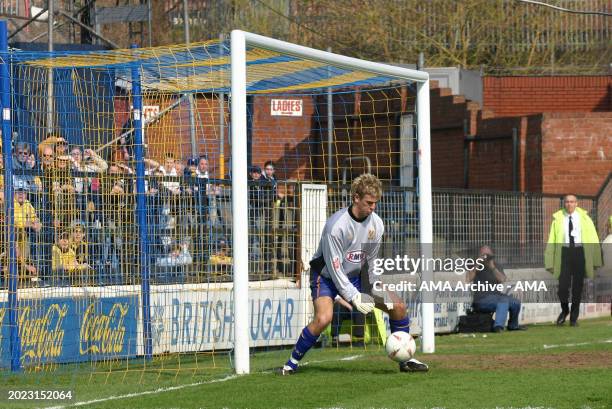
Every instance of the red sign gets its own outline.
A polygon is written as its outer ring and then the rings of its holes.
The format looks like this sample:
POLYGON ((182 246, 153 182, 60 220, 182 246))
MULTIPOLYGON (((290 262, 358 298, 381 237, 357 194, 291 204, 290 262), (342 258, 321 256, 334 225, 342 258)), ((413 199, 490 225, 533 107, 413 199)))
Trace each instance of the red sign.
POLYGON ((271 99, 271 116, 302 116, 303 112, 303 100, 278 99, 271 99))

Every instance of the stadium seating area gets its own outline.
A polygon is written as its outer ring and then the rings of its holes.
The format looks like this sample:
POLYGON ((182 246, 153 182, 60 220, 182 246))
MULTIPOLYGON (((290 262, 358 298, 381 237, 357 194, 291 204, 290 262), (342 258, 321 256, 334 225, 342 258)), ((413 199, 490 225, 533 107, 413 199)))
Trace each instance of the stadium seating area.
MULTIPOLYGON (((127 148, 122 158, 108 161, 92 150, 68 145, 63 138, 51 135, 35 148, 24 142, 17 142, 13 148, 14 238, 21 287, 40 286, 134 284, 140 283, 140 255, 144 251, 153 283, 190 283, 231 281, 231 191, 228 180, 209 180, 207 157, 189 158, 184 164, 168 155, 163 164, 145 158, 145 188, 147 248, 139 249, 134 162, 127 148)), ((250 261, 251 280, 262 280, 295 275, 294 249, 296 240, 291 196, 278 201, 273 193, 277 186, 263 180, 250 182, 249 188, 250 261)), ((3 287, 9 266, 4 262, 3 287)), ((10 247, 3 244, 4 254, 10 247)))

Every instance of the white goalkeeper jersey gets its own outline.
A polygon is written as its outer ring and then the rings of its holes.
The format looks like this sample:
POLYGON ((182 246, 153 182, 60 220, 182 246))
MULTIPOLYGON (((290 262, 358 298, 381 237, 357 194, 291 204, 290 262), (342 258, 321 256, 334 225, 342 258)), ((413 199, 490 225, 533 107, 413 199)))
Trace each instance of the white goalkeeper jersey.
POLYGON ((368 275, 372 283, 373 260, 377 257, 384 231, 384 225, 381 218, 374 212, 361 222, 356 220, 351 214, 348 207, 340 210, 332 215, 325 224, 318 248, 314 255, 311 264, 312 268, 319 270, 322 277, 331 278, 339 293, 345 300, 350 301, 360 291, 349 281, 349 277, 359 276, 363 265, 368 262, 368 275))

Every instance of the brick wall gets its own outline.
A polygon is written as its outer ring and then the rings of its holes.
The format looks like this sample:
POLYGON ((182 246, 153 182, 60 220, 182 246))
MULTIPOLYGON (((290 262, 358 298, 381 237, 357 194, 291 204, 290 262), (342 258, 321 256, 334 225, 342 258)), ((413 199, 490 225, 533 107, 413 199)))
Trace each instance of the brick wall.
MULTIPOLYGON (((554 193, 572 191, 582 195, 594 195, 612 168, 612 113, 549 113, 519 116, 499 117, 460 96, 454 96, 446 89, 431 89, 432 181, 434 187, 464 188, 464 125, 479 141, 469 143, 469 188, 511 190, 512 186, 512 129, 517 128, 519 135, 519 191, 554 193)), ((369 90, 358 93, 337 94, 334 98, 335 132, 333 169, 342 169, 346 158, 365 155, 371 158, 375 173, 388 180, 397 180, 399 176, 399 112, 414 112, 414 96, 405 89, 399 88, 384 95, 369 90)), ((295 97, 303 100, 303 117, 270 116, 270 97, 256 96, 253 100, 252 163, 259 165, 270 159, 277 163, 279 179, 324 180, 327 171, 326 142, 327 138, 325 97, 295 97)), ((182 160, 191 156, 187 105, 183 104, 148 132, 149 156, 160 159, 165 151, 169 150, 182 160)), ((219 167, 218 99, 202 96, 197 102, 196 120, 198 153, 209 153, 211 166, 215 176, 219 167)), ((225 175, 228 171, 231 146, 225 143, 225 175)), ((364 171, 363 162, 353 165, 353 173, 364 171)), ((225 119, 229 125, 229 114, 226 103, 225 119)), ((118 102, 124 112, 128 109, 118 102)))
POLYGON ((555 193, 571 191, 581 195, 594 195, 612 170, 612 112, 590 113, 548 113, 525 116, 490 117, 480 110, 476 116, 465 104, 449 104, 450 97, 441 95, 434 90, 431 97, 432 111, 438 113, 432 116, 432 183, 436 187, 464 188, 463 172, 464 160, 462 129, 438 129, 448 122, 446 118, 459 118, 459 111, 470 120, 469 128, 471 134, 476 136, 477 141, 469 143, 469 188, 478 189, 512 190, 512 128, 516 128, 519 136, 518 179, 520 191, 555 193))
POLYGON ((520 167, 522 174, 520 190, 528 192, 543 192, 542 167, 543 160, 542 153, 542 114, 522 118, 521 137, 521 151, 522 163, 520 167))
POLYGON ((473 106, 462 97, 451 95, 448 89, 432 88, 430 95, 431 138, 432 160, 432 186, 437 187, 447 187, 460 188, 464 187, 463 177, 464 171, 464 156, 463 152, 464 144, 464 133, 465 121, 469 123, 473 106))
POLYGON ((496 116, 510 116, 534 114, 544 112, 601 112, 612 111, 612 76, 557 76, 539 77, 483 77, 483 101, 484 109, 493 111, 496 116))
POLYGON ((302 117, 276 116, 271 115, 271 98, 255 96, 253 100, 252 139, 252 163, 262 167, 266 161, 271 160, 277 165, 277 178, 282 179, 310 179, 311 169, 321 169, 321 145, 319 141, 320 125, 316 124, 314 116, 315 106, 312 97, 282 97, 288 99, 300 99, 303 103, 303 113, 302 117))
POLYGON ((469 143, 469 188, 497 190, 512 190, 513 184, 513 168, 512 163, 513 149, 512 128, 520 129, 520 120, 517 118, 483 119, 479 117, 476 137, 474 141, 469 143))
POLYGON ((583 195, 594 195, 601 187, 607 176, 612 170, 612 112, 606 113, 551 113, 543 114, 542 125, 542 154, 543 158, 542 169, 543 191, 553 193, 572 192, 583 195))

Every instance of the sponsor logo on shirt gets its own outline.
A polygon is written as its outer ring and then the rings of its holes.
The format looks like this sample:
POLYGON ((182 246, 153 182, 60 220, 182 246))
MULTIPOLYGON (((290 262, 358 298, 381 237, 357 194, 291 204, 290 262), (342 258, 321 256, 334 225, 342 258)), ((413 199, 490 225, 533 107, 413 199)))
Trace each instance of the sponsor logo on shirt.
POLYGON ((366 256, 365 252, 361 250, 356 250, 354 251, 348 252, 345 257, 348 262, 358 264, 365 260, 366 256))

